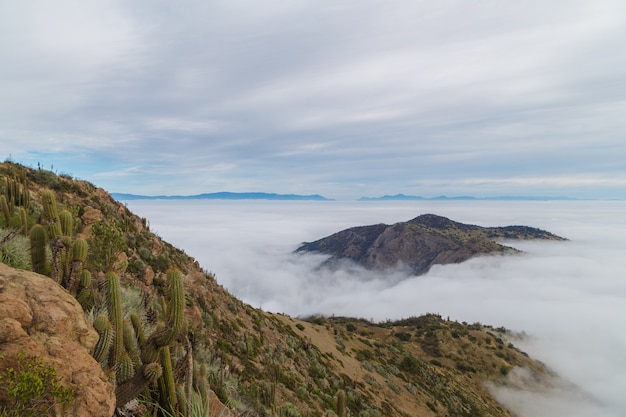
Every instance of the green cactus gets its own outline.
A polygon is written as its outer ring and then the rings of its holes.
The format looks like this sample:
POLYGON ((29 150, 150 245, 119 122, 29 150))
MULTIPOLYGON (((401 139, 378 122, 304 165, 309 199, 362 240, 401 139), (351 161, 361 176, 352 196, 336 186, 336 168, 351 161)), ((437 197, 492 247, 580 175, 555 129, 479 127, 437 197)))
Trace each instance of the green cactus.
POLYGON ((141 319, 135 311, 130 314, 130 318, 137 341, 137 343, 141 346, 145 345, 146 341, 146 338, 141 319))
MULTIPOLYGON (((161 362, 161 369, 166 378, 159 378, 163 394, 161 398, 163 402, 162 407, 173 410, 177 401, 173 384, 167 381, 171 372, 171 356, 169 350, 169 346, 185 329, 184 309, 185 305, 185 296, 182 275, 177 269, 170 269, 167 273, 169 284, 169 303, 166 309, 166 323, 153 332, 147 339, 144 334, 138 314, 131 314, 130 318, 139 344, 142 367, 132 378, 116 387, 117 406, 121 407, 141 393, 150 383, 146 374, 146 369, 157 362, 161 362)), ((107 298, 111 297, 107 293, 107 298)))
POLYGON ((159 378, 158 383, 160 394, 159 403, 161 407, 172 415, 174 415, 177 403, 177 399, 176 388, 174 380, 170 349, 169 346, 164 346, 160 352, 160 361, 163 371, 161 378, 159 378))
POLYGON ((95 303, 93 292, 91 288, 84 288, 79 291, 76 297, 77 300, 82 307, 85 312, 89 311, 94 307, 95 303))
POLYGON ((141 364, 140 360, 139 349, 137 339, 131 322, 124 320, 123 323, 124 343, 124 347, 126 351, 130 356, 133 362, 136 367, 141 364))
POLYGON ((340 390, 337 392, 336 405, 336 412, 338 417, 345 417, 346 409, 346 394, 344 390, 340 390))
POLYGON ((72 248, 72 261, 75 262, 79 261, 81 262, 85 262, 87 258, 88 249, 88 245, 86 241, 82 239, 78 239, 73 242, 72 248))
POLYGON ((158 380, 161 376, 163 372, 161 365, 157 363, 150 363, 143 366, 132 378, 117 386, 115 391, 116 397, 116 409, 123 406, 143 392, 150 384, 158 380))
POLYGON ((42 225, 36 224, 38 225, 33 226, 30 232, 30 240, 31 258, 33 271, 40 274, 47 275, 48 271, 46 247, 46 232, 42 225))
POLYGON ((5 196, 4 195, 0 195, 0 208, 4 214, 5 222, 6 227, 10 227, 11 213, 8 202, 5 196))
POLYGON ((121 384, 125 382, 133 377, 135 373, 135 368, 131 356, 126 352, 122 352, 116 364, 116 383, 121 384))
POLYGON ((45 219, 48 229, 49 236, 51 240, 62 235, 62 230, 55 196, 53 192, 49 190, 42 192, 42 203, 45 219))
POLYGON ((28 216, 26 209, 24 207, 20 207, 20 218, 22 230, 22 234, 23 236, 27 236, 29 235, 29 231, 28 216))
POLYGON ((92 355, 97 362, 102 363, 106 362, 114 336, 112 326, 106 315, 102 314, 96 318, 93 324, 94 328, 99 334, 99 339, 94 348, 94 351, 92 355))
POLYGON ((117 274, 113 272, 108 272, 105 276, 105 285, 107 304, 109 319, 113 328, 114 336, 112 351, 109 360, 109 366, 114 367, 124 351, 123 326, 122 306, 120 284, 117 274))
POLYGON ((72 237, 73 232, 73 228, 74 224, 72 215, 69 211, 64 209, 59 214, 59 219, 61 227, 61 231, 64 236, 72 237))
POLYGON ((71 264, 71 240, 67 237, 57 237, 50 241, 50 247, 52 254, 52 273, 51 277, 66 288, 69 288, 69 284, 68 279, 70 274, 71 264))
POLYGON ((86 270, 82 270, 78 275, 78 281, 81 288, 91 288, 92 282, 92 276, 90 272, 86 270))
POLYGON ((176 269, 172 268, 167 271, 167 278, 170 288, 170 301, 167 310, 167 325, 160 331, 155 332, 154 341, 157 346, 163 346, 168 345, 181 333, 185 326, 184 316, 185 300, 184 288, 182 278, 182 274, 176 269))

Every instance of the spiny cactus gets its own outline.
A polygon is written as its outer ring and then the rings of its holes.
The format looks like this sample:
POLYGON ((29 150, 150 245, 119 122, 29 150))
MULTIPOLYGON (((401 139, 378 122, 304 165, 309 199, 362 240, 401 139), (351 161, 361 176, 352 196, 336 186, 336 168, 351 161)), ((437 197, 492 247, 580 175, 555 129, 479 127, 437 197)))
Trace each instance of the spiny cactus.
POLYGON ((123 323, 122 306, 120 284, 117 274, 113 272, 108 272, 105 276, 105 286, 108 312, 110 321, 114 332, 113 349, 109 358, 109 366, 114 367, 116 363, 121 356, 124 350, 123 329, 123 323))
POLYGON ((26 209, 24 207, 20 207, 20 218, 22 229, 22 235, 27 236, 29 235, 29 231, 28 216, 26 209))
POLYGON ((51 277, 66 288, 68 288, 68 284, 67 279, 69 275, 71 264, 71 242, 68 237, 58 236, 50 241, 50 247, 52 254, 52 272, 51 277))
POLYGON ((10 179, 6 176, 6 185, 7 195, 9 206, 12 210, 16 206, 21 206, 28 209, 30 202, 30 194, 28 190, 28 185, 25 173, 22 174, 20 179, 16 178, 10 179))
POLYGON ((127 352, 122 352, 116 364, 116 383, 121 384, 125 382, 134 376, 135 370, 132 358, 130 356, 127 352))
POLYGON ((86 261, 88 250, 88 246, 87 242, 83 239, 78 239, 73 242, 72 248, 72 261, 75 262, 79 261, 82 262, 86 261))
POLYGON ((42 225, 36 224, 38 225, 33 226, 30 232, 30 243, 32 267, 34 272, 44 275, 48 273, 46 246, 46 232, 42 225))
POLYGON ((62 235, 71 237, 73 233, 73 229, 74 225, 73 218, 72 214, 66 209, 60 211, 59 215, 59 219, 61 227, 62 235))
POLYGON ((345 417, 346 409, 346 394, 344 390, 340 390, 337 392, 336 405, 336 412, 338 417, 345 417))
POLYGON ((130 314, 130 318, 137 341, 137 343, 141 346, 145 345, 146 338, 141 319, 135 311, 130 314))
POLYGON ((61 224, 59 217, 58 209, 55 196, 53 192, 49 190, 47 190, 42 193, 42 200, 43 212, 48 229, 49 236, 51 240, 62 235, 62 231, 61 224))
POLYGON ((67 283, 67 288, 70 293, 75 294, 78 288, 77 275, 79 275, 87 258, 88 246, 86 241, 82 239, 78 239, 73 242, 71 250, 71 255, 67 259, 71 259, 71 263, 67 275, 63 280, 67 283))
POLYGON ((130 321, 124 320, 123 325, 124 348, 129 355, 132 360, 134 365, 137 367, 141 364, 138 344, 134 330, 130 321))
POLYGON ((170 299, 167 308, 167 324, 165 328, 154 335, 154 341, 156 345, 161 346, 169 345, 181 332, 185 327, 184 316, 185 300, 184 289, 181 272, 176 269, 172 268, 167 271, 167 278, 170 288, 170 299))
POLYGON ((106 315, 102 314, 96 318, 93 324, 94 328, 99 334, 99 339, 94 348, 94 351, 92 355, 96 361, 101 363, 106 362, 109 351, 114 338, 112 325, 106 315))
POLYGON ((177 400, 176 388, 174 380, 170 349, 169 346, 164 346, 160 351, 160 361, 163 371, 161 378, 159 378, 158 383, 160 394, 160 406, 165 410, 174 416, 175 409, 178 401, 177 400))
POLYGON ((8 201, 4 195, 0 195, 0 208, 4 215, 6 228, 10 226, 11 215, 11 211, 9 207, 8 201))
POLYGON ((86 270, 84 270, 79 273, 77 277, 79 284, 80 288, 91 288, 92 282, 92 276, 90 272, 86 270))
POLYGON ((149 363, 137 371, 133 377, 124 383, 117 386, 115 391, 116 397, 116 407, 118 408, 123 406, 143 392, 150 384, 158 380, 161 376, 163 371, 161 365, 157 363, 149 363))
MULTIPOLYGON (((145 370, 152 364, 163 361, 166 357, 170 359, 170 364, 162 363, 161 367, 164 374, 168 374, 170 370, 164 368, 171 367, 171 361, 169 346, 183 331, 185 327, 184 313, 185 301, 184 287, 182 280, 182 275, 177 269, 170 269, 167 273, 169 284, 169 303, 167 307, 166 324, 152 333, 147 339, 143 333, 140 318, 135 314, 131 314, 130 318, 137 335, 140 347, 140 357, 142 365, 142 372, 136 372, 134 377, 124 383, 119 385, 116 389, 117 406, 121 407, 134 398, 146 388, 149 383, 145 370)), ((175 389, 164 388, 168 391, 167 399, 169 408, 173 409, 176 402, 175 389), (174 392, 173 398, 169 395, 174 392)))
POLYGON ((83 288, 77 293, 76 299, 82 307, 85 312, 90 311, 94 307, 95 303, 93 292, 91 288, 83 288))

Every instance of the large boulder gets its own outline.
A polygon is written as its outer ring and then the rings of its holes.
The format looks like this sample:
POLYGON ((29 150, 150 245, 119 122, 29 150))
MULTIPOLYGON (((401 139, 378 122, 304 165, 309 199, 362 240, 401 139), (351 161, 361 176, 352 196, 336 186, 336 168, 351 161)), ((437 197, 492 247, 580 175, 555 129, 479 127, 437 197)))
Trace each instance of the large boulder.
MULTIPOLYGON (((15 368, 18 354, 23 351, 26 356, 39 356, 46 365, 54 365, 58 377, 62 384, 75 390, 75 398, 68 410, 63 411, 64 416, 77 416, 109 417, 113 415, 115 404, 114 388, 90 353, 98 339, 98 335, 87 319, 80 305, 69 293, 50 278, 31 272, 13 269, 0 262, 0 359, 0 373, 9 367, 15 368)), ((6 394, 0 390, 0 406, 7 404, 6 394)))

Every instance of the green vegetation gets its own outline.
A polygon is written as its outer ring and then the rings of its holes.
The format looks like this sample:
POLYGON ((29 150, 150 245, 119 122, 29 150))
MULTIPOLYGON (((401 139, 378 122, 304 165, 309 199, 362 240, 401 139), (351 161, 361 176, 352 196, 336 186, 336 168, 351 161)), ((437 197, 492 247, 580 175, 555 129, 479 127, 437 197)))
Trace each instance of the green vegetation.
POLYGON ((0 405, 0 417, 22 417, 55 416, 55 405, 68 406, 74 398, 74 391, 63 386, 58 379, 54 365, 46 365, 41 358, 34 356, 27 356, 21 351, 17 357, 17 363, 16 367, 10 367, 0 374, 0 390, 5 391, 9 398, 9 403, 5 405, 0 405))

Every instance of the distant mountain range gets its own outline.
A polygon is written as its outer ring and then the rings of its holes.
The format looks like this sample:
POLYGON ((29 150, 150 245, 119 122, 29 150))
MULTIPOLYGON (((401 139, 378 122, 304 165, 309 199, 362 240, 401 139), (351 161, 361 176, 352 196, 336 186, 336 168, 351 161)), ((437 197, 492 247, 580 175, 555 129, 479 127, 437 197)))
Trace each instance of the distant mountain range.
POLYGON ((379 197, 361 197, 358 201, 373 201, 412 200, 501 200, 505 201, 510 200, 524 200, 531 201, 554 200, 574 200, 573 198, 567 197, 536 196, 503 196, 485 197, 459 196, 449 197, 444 195, 430 198, 419 196, 413 196, 402 194, 398 194, 394 195, 386 195, 379 197))
POLYGON ((150 196, 130 194, 120 193, 112 193, 113 198, 118 201, 139 200, 200 200, 207 199, 230 200, 285 200, 330 201, 332 200, 319 195, 276 194, 274 193, 252 192, 243 193, 227 192, 219 192, 215 193, 207 193, 195 195, 181 196, 168 196, 164 195, 156 196, 150 196))
MULTIPOLYGON (((217 192, 215 193, 206 193, 194 195, 162 195, 154 196, 120 193, 111 193, 114 198, 119 201, 142 200, 201 200, 205 199, 222 200, 264 200, 287 201, 334 201, 333 199, 327 198, 318 194, 312 195, 286 194, 282 194, 259 192, 217 192)), ((444 195, 433 197, 414 196, 402 194, 386 195, 378 197, 362 197, 357 200, 359 201, 433 201, 442 200, 446 201, 463 200, 482 200, 517 201, 523 200, 528 201, 567 200, 575 200, 574 198, 566 197, 538 196, 499 196, 489 197, 457 196, 449 197, 444 195)))

